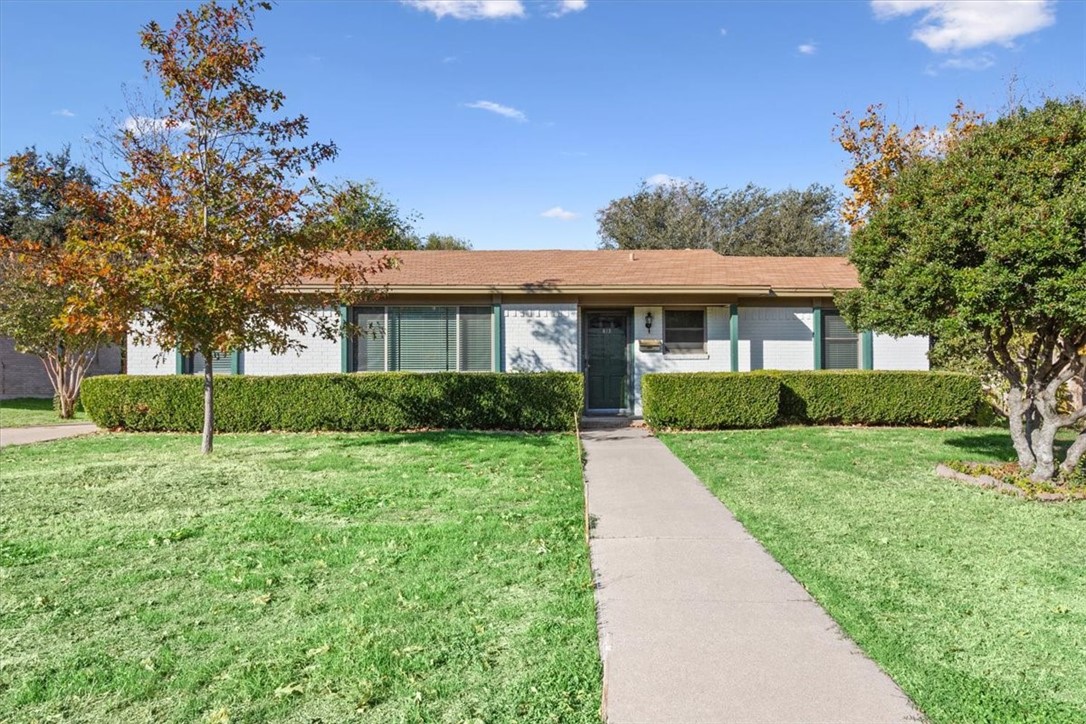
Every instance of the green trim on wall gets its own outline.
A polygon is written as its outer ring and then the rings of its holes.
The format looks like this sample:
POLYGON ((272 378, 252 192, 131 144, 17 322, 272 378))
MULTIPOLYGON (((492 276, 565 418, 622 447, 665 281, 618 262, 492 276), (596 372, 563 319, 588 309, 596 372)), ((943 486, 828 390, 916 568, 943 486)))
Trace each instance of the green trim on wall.
POLYGON ((622 408, 628 415, 633 413, 636 396, 635 386, 637 382, 636 375, 636 318, 634 308, 630 308, 626 314, 627 352, 627 383, 622 408))
POLYGON ((499 372, 504 371, 504 351, 502 306, 500 302, 495 302, 492 306, 492 332, 493 354, 493 370, 499 372))
POLYGON ((823 369, 823 311, 821 307, 813 307, 813 330, 814 364, 813 369, 818 370, 823 369))
POLYGON ((179 348, 175 348, 175 372, 177 375, 181 375, 185 374, 185 356, 181 352, 179 348))
POLYGON ((739 371, 739 309, 738 304, 731 304, 729 310, 730 338, 730 368, 733 373, 739 371))
POLYGON ((340 341, 341 351, 341 372, 344 373, 350 372, 350 340, 347 329, 348 317, 348 307, 345 305, 340 305, 339 309, 341 325, 341 337, 340 341))
POLYGON ((870 331, 864 331, 861 336, 861 346, 862 370, 873 370, 873 333, 870 331))
POLYGON ((241 369, 241 354, 239 350, 234 350, 231 354, 231 375, 237 375, 242 374, 241 369))

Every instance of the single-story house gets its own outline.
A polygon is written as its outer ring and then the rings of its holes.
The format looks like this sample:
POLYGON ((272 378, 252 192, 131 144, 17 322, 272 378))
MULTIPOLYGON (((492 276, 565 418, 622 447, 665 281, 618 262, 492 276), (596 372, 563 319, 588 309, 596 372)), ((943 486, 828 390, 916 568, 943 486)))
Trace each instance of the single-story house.
MULTIPOLYGON (((582 371, 586 380, 585 402, 587 411, 640 415, 641 377, 647 372, 827 369, 928 369, 926 337, 897 338, 851 331, 833 306, 833 292, 858 286, 856 272, 843 257, 725 257, 708 250, 600 250, 594 251, 534 250, 530 251, 397 251, 402 263, 371 280, 388 291, 379 301, 356 307, 322 311, 350 319, 366 332, 356 339, 307 339, 305 351, 276 356, 265 350, 239 352, 216 361, 217 373, 254 375, 370 371, 582 371)), ((157 349, 130 345, 127 358, 129 374, 189 373, 202 368, 202 362, 175 355, 156 361, 157 349)))

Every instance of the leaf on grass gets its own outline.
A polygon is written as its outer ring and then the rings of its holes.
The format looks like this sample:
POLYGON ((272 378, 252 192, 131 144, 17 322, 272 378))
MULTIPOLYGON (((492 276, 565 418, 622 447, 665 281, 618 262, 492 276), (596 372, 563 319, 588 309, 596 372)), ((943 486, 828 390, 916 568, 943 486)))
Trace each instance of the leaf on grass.
POLYGON ((311 658, 328 652, 330 649, 330 645, 326 644, 321 646, 309 649, 306 653, 306 656, 311 658))
POLYGON ((304 693, 304 686, 299 682, 292 682, 277 688, 274 692, 274 698, 281 698, 304 693))
POLYGON ((272 599, 272 593, 266 593, 259 596, 254 597, 252 600, 253 604, 265 606, 269 604, 272 599))
POLYGON ((225 706, 212 712, 208 716, 208 724, 229 724, 230 720, 229 711, 225 706))

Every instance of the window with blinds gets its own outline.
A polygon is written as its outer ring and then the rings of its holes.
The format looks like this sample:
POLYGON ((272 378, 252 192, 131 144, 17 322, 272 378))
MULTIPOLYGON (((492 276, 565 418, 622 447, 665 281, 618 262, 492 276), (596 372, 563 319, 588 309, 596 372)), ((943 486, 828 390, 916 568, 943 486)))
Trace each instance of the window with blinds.
POLYGON ((823 315, 822 365, 823 369, 859 369, 859 335, 849 329, 839 312, 832 310, 824 310, 823 315))
POLYGON ((366 307, 355 309, 355 317, 354 322, 360 331, 354 345, 355 371, 384 371, 386 367, 386 316, 384 307, 366 307))
POLYGON ((354 363, 356 371, 373 371, 390 370, 426 372, 441 371, 489 371, 493 369, 493 315, 490 307, 405 306, 361 308, 355 309, 355 323, 361 331, 354 343, 354 363))
POLYGON ((426 372, 456 370, 456 341, 455 308, 443 307, 400 307, 389 309, 390 324, 389 347, 389 368, 393 370, 426 372))
MULTIPOLYGON (((212 371, 214 376, 234 374, 235 367, 239 364, 235 361, 239 353, 223 353, 216 351, 212 353, 212 371)), ((184 373, 202 375, 204 371, 204 356, 197 351, 186 357, 182 365, 184 373)))
POLYGON ((493 347, 492 338, 493 328, 491 307, 459 307, 459 370, 464 371, 489 371, 493 369, 493 347))
POLYGON ((705 343, 705 312, 702 308, 697 310, 664 310, 664 349, 665 353, 684 354, 704 353, 706 348, 705 343))

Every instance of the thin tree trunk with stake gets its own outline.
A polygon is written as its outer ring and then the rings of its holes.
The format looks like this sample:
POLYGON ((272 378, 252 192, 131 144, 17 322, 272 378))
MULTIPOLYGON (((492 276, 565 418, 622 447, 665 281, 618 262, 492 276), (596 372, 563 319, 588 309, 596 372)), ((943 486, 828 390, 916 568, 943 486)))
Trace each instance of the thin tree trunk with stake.
POLYGON ((203 386, 204 398, 204 413, 201 453, 210 454, 213 449, 213 430, 214 408, 213 379, 213 362, 210 350, 203 352, 204 364, 203 386))

